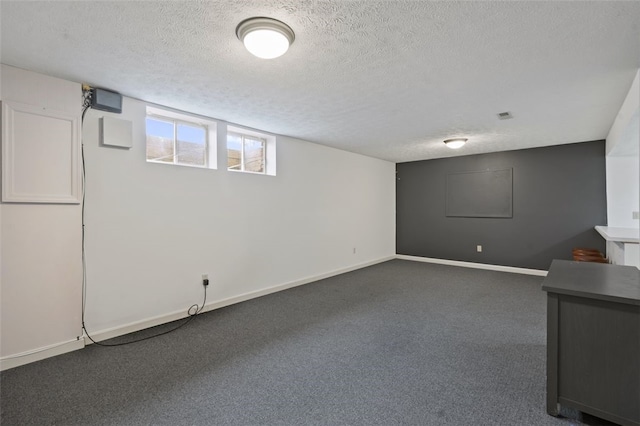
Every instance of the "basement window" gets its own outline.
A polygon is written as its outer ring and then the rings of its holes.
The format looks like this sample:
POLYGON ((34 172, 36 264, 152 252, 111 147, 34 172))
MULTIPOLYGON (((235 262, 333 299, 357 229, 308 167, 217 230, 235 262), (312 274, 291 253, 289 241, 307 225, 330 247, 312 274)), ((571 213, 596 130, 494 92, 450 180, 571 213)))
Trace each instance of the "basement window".
POLYGON ((215 122, 194 116, 161 109, 148 107, 146 119, 146 158, 148 162, 215 169, 216 165, 216 127, 215 122))
POLYGON ((227 170, 234 171, 259 174, 275 175, 275 137, 244 129, 229 126, 227 134, 227 170))

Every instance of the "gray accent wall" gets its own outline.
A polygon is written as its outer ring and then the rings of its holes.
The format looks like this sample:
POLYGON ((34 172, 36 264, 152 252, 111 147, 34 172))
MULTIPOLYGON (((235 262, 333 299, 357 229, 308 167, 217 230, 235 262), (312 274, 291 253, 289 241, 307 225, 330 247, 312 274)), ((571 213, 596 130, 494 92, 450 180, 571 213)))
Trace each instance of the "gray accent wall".
POLYGON ((553 259, 571 259, 571 248, 576 247, 590 247, 605 251, 605 243, 593 226, 607 224, 606 205, 605 140, 538 148, 402 163, 397 163, 396 198, 396 250, 397 254, 547 270, 553 259), (507 169, 513 168, 513 218, 446 217, 446 186, 447 174, 507 169), (482 253, 476 251, 476 245, 482 245, 482 253))

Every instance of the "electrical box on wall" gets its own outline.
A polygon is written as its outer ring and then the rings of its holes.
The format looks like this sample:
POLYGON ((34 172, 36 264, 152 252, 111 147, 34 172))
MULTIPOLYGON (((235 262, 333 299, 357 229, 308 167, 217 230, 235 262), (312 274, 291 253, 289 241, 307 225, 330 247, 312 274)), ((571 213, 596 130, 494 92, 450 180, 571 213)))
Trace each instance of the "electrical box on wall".
POLYGON ((106 111, 116 113, 122 113, 122 96, 118 93, 103 89, 97 88, 93 88, 91 98, 91 108, 98 110, 106 111))
POLYGON ((100 146, 107 146, 123 148, 132 148, 132 121, 109 117, 101 117, 99 122, 100 126, 100 146))

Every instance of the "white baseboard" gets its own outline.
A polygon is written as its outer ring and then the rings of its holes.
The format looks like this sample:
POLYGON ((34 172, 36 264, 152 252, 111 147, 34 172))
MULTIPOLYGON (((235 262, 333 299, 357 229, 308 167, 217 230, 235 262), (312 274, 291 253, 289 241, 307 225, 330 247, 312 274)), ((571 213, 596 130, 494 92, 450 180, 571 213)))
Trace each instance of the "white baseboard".
POLYGON ((397 259, 430 263, 479 269, 496 271, 541 276, 547 276, 548 271, 542 270, 514 267, 479 263, 441 259, 404 255, 396 255, 397 259))
POLYGON ((8 370, 9 369, 55 356, 83 348, 85 344, 83 339, 76 339, 48 346, 28 351, 13 355, 0 358, 0 371, 8 370))
MULTIPOLYGON (((335 270, 329 272, 292 281, 264 289, 246 293, 240 295, 206 304, 202 312, 206 312, 277 292, 323 279, 342 274, 387 261, 395 259, 397 256, 388 256, 382 258, 335 270)), ((91 337, 98 342, 174 321, 188 317, 184 309, 179 311, 174 312, 139 321, 125 325, 95 332, 90 330, 91 337)), ((85 344, 89 345, 93 343, 85 335, 85 344)))

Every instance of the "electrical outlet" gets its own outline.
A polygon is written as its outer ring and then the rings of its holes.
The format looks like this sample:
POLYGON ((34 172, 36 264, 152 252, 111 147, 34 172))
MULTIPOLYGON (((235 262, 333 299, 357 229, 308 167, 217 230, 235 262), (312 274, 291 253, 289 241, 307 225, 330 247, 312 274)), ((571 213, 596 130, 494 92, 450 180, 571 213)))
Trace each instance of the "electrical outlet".
POLYGON ((353 250, 353 254, 356 254, 356 249, 354 246, 353 250))
POLYGON ((478 253, 482 252, 482 245, 477 245, 477 251, 478 253))
POLYGON ((639 220, 640 218, 640 212, 636 211, 633 211, 632 214, 632 219, 637 220, 639 220))
POLYGON ((208 274, 203 274, 202 277, 203 280, 208 280, 208 274))
POLYGON ((205 287, 209 285, 209 283, 208 274, 203 274, 202 277, 202 283, 205 287))

